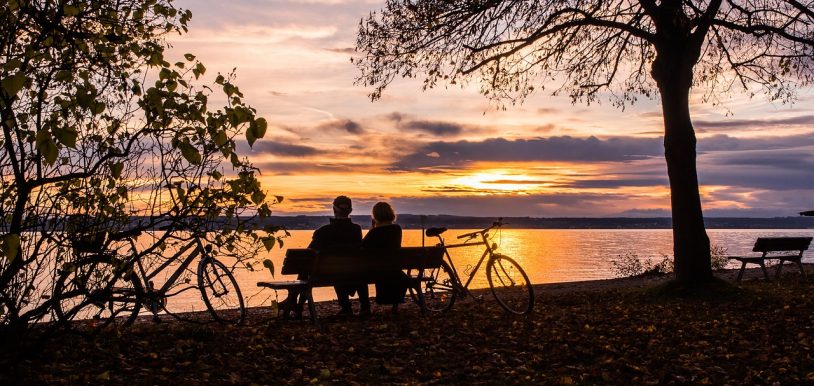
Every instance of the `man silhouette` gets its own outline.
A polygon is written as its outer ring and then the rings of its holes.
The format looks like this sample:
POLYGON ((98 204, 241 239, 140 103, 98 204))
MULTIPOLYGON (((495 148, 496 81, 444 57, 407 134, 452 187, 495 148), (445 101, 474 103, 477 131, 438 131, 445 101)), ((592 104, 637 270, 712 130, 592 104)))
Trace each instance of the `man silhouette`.
MULTIPOLYGON (((341 248, 357 248, 361 246, 362 238, 362 230, 360 226, 352 222, 349 216, 352 211, 352 204, 351 199, 343 195, 335 198, 333 202, 334 217, 330 219, 330 223, 321 227, 314 232, 309 248, 319 251, 341 248)), ((338 315, 353 315, 350 299, 354 292, 358 292, 361 306, 360 315, 370 314, 370 306, 368 288, 366 284, 357 286, 336 286, 335 289, 341 309, 338 315)))

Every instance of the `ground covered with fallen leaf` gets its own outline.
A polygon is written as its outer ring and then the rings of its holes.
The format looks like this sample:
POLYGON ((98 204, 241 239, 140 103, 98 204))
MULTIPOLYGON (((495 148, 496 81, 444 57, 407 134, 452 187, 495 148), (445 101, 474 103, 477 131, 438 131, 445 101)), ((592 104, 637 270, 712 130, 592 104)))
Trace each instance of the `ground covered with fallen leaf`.
MULTIPOLYGON (((482 301, 470 299, 456 303, 452 312, 422 316, 415 305, 407 304, 396 317, 379 307, 370 318, 325 316, 317 328, 306 321, 273 320, 269 309, 252 309, 247 325, 237 327, 206 324, 143 322, 129 329, 97 331, 83 326, 46 344, 36 355, 2 368, 0 384, 241 384, 306 384, 310 383, 373 384, 738 384, 796 385, 814 382, 814 284, 791 275, 777 282, 751 281, 708 295, 696 293, 688 297, 664 296, 661 287, 614 286, 589 289, 564 285, 538 288, 538 302, 531 317, 508 316, 487 294, 482 301)), ((336 309, 332 303, 319 304, 324 316, 336 309)))

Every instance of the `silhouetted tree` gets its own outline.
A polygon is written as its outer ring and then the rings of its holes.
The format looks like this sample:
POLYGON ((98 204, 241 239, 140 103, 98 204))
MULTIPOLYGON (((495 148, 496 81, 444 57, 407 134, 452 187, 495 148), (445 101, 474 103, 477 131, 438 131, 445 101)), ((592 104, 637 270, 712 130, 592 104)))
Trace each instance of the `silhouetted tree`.
POLYGON ((676 280, 686 282, 711 279, 709 240, 704 225, 696 169, 696 136, 691 122, 688 97, 693 86, 703 92, 704 100, 719 104, 721 95, 737 91, 753 95, 760 90, 773 100, 793 101, 797 87, 811 84, 814 60, 814 14, 812 3, 789 0, 632 1, 488 0, 443 1, 439 0, 388 0, 384 8, 361 21, 356 48, 364 55, 355 61, 361 72, 360 83, 376 86, 370 97, 377 100, 386 86, 396 77, 416 77, 423 74, 425 88, 435 87, 439 82, 454 84, 476 78, 484 95, 495 100, 520 101, 531 93, 553 84, 554 94, 567 93, 574 101, 595 102, 604 89, 615 106, 634 104, 639 96, 660 97, 664 121, 664 143, 671 193, 676 280))
POLYGON ((203 232, 214 247, 213 253, 234 254, 242 240, 261 241, 268 247, 274 244, 274 235, 255 233, 242 216, 265 216, 271 212, 252 165, 236 153, 236 137, 245 135, 250 145, 265 134, 267 124, 245 101, 231 74, 219 75, 202 85, 206 68, 190 53, 172 63, 165 56, 165 35, 185 32, 192 13, 175 7, 170 0, 13 0, 0 2, 0 126, 0 310, 0 332, 24 329, 32 322, 46 320, 54 299, 50 299, 52 283, 61 270, 71 269, 76 258, 70 248, 75 236, 99 231, 126 232, 133 228, 148 230, 166 224, 174 227, 144 245, 138 259, 161 254, 176 233, 203 232), (213 228, 212 222, 227 218, 230 229, 213 228), (224 103, 218 107, 210 101, 211 96, 224 103))

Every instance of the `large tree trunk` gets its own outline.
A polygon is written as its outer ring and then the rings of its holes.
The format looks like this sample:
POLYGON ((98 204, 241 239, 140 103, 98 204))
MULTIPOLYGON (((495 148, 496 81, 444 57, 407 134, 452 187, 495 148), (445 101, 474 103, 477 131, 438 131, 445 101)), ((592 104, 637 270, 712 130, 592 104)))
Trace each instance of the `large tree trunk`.
POLYGON ((661 55, 653 62, 653 76, 657 83, 660 91, 665 129, 664 145, 671 192, 673 239, 674 245, 675 279, 680 282, 700 282, 712 279, 710 259, 710 245, 703 219, 696 166, 696 139, 689 112, 689 95, 692 82, 692 68, 694 61, 686 55, 661 55))

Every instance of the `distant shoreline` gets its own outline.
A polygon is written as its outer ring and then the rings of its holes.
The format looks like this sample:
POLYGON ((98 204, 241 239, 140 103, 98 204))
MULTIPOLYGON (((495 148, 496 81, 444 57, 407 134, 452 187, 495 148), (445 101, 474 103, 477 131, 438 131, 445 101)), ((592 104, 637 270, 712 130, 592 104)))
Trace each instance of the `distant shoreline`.
MULTIPOLYGON (((672 229, 672 220, 667 217, 641 218, 625 217, 591 218, 566 218, 504 217, 505 228, 516 229, 672 229)), ((793 216, 793 217, 755 218, 727 217, 715 217, 705 218, 706 229, 814 229, 814 217, 793 216)), ((422 224, 422 216, 410 214, 399 214, 397 221, 404 229, 418 229, 430 227, 444 227, 456 229, 475 229, 489 226, 496 218, 492 217, 457 216, 449 215, 427 215, 422 224)), ((329 222, 329 216, 272 216, 267 220, 270 224, 282 226, 290 230, 313 230, 329 222)), ((367 229, 370 225, 370 217, 366 215, 353 215, 352 220, 367 229)))

